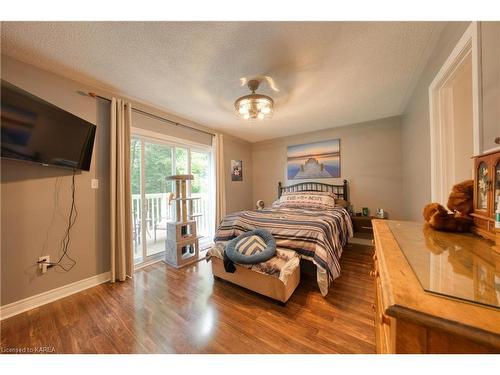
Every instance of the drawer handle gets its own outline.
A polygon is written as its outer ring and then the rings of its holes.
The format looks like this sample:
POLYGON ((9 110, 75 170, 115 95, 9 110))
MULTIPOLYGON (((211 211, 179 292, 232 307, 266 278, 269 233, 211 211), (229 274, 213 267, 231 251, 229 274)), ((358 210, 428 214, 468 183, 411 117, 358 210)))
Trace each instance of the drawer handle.
POLYGON ((375 312, 376 308, 375 304, 372 304, 371 306, 373 311, 375 312))
POLYGON ((375 242, 373 238, 371 241, 372 245, 375 245, 375 242))
POLYGON ((363 226, 360 228, 364 229, 368 229, 372 230, 374 228, 370 226, 363 226))
POLYGON ((380 316, 380 320, 382 324, 390 325, 391 322, 389 317, 386 315, 382 313, 380 316))
POLYGON ((378 270, 374 271, 370 271, 370 276, 377 277, 379 276, 379 274, 378 270))
POLYGON ((373 261, 376 261, 377 259, 377 257, 376 252, 373 256, 373 261))

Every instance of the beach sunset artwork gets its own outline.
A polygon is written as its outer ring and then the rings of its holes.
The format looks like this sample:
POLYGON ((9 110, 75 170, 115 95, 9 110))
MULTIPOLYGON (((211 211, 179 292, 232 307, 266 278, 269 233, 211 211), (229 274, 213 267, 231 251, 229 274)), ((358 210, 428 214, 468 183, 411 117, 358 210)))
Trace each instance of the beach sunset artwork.
POLYGON ((316 179, 329 178, 336 178, 340 177, 340 138, 312 143, 292 146, 288 146, 287 151, 287 172, 288 180, 316 179))

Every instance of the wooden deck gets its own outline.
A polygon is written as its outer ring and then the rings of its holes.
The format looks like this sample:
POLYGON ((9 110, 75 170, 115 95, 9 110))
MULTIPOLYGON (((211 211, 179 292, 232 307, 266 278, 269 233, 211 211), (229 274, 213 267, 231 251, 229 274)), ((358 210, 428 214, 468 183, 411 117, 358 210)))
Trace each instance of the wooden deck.
POLYGON ((104 284, 13 317, 1 322, 1 345, 3 353, 12 348, 47 348, 47 352, 66 353, 375 353, 375 343, 372 305, 374 301, 373 279, 369 275, 372 263, 373 248, 359 245, 348 245, 341 259, 342 275, 331 286, 329 295, 325 298, 320 295, 314 277, 303 276, 299 286, 284 308, 276 302, 223 281, 213 281, 210 264, 204 261, 181 270, 174 269, 161 262, 136 271, 134 279, 123 283, 104 284))

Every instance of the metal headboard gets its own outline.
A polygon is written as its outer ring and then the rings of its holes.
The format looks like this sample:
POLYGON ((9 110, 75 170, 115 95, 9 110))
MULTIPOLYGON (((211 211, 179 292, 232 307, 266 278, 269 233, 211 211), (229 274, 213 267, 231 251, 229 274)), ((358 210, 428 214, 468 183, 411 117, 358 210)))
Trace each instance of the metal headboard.
POLYGON ((323 191, 330 192, 334 193, 337 199, 342 199, 348 201, 348 180, 343 180, 343 185, 334 185, 316 182, 308 182, 298 183, 293 185, 287 186, 282 186, 281 182, 278 183, 278 198, 280 198, 283 192, 288 192, 311 191, 323 191))

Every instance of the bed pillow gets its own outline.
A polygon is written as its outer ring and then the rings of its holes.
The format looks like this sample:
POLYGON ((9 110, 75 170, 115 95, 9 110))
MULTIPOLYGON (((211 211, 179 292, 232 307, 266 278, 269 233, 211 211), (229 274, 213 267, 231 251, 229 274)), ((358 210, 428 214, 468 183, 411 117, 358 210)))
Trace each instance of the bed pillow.
POLYGON ((278 200, 276 200, 272 203, 271 208, 280 208, 281 204, 281 202, 279 198, 278 200))
POLYGON ((335 201, 333 193, 327 192, 286 192, 280 198, 279 208, 294 208, 315 209, 324 210, 333 209, 335 206, 335 201))

